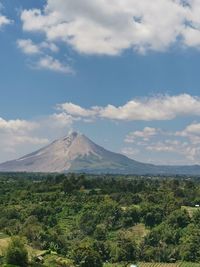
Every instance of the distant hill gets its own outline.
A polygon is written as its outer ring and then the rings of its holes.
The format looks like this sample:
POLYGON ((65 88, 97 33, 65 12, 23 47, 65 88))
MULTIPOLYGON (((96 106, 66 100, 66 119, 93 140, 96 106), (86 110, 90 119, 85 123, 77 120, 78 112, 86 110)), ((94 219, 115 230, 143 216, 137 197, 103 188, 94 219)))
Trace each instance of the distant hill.
POLYGON ((154 175, 159 174, 168 175, 172 174, 195 175, 200 175, 200 165, 188 166, 158 166, 151 164, 142 163, 131 159, 123 155, 109 151, 96 144, 84 135, 76 132, 74 132, 65 137, 57 140, 45 147, 37 151, 15 160, 10 161, 0 164, 0 172, 61 172, 59 173, 68 172, 104 173, 123 174, 136 174, 143 175, 147 174, 154 175))

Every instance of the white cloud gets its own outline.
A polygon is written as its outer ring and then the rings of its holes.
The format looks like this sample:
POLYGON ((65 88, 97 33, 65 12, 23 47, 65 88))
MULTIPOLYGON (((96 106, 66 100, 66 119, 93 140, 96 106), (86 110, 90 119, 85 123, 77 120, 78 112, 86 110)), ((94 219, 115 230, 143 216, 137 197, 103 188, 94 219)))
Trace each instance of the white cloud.
POLYGON ((0 1, 0 30, 3 26, 13 23, 13 21, 4 15, 3 15, 1 11, 5 8, 4 7, 2 3, 0 1))
POLYGON ((49 143, 49 140, 46 138, 30 137, 32 136, 21 135, 23 136, 12 136, 11 141, 12 146, 15 147, 13 146, 18 146, 23 144, 27 145, 25 144, 38 145, 44 145, 49 143))
MULTIPOLYGON (((172 154, 177 155, 181 155, 183 156, 185 160, 185 164, 200 164, 200 142, 197 146, 197 144, 194 144, 188 140, 189 141, 179 140, 164 140, 166 141, 161 141, 155 142, 146 146, 145 148, 147 151, 151 151, 161 153, 161 154, 165 153, 169 153, 170 156, 172 154)), ((165 164, 164 161, 163 164, 165 164)))
POLYGON ((188 134, 192 134, 199 135, 200 137, 200 123, 194 123, 189 125, 188 125, 181 134, 183 135, 181 136, 187 136, 188 134))
POLYGON ((7 18, 7 17, 0 14, 0 28, 5 25, 11 24, 13 22, 7 18))
POLYGON ((49 117, 49 123, 50 127, 56 127, 63 128, 61 127, 71 126, 73 123, 73 117, 71 115, 67 115, 67 114, 63 112, 61 113, 56 113, 50 116, 49 117))
POLYGON ((14 120, 6 120, 0 117, 0 130, 13 131, 20 131, 20 132, 33 130, 34 129, 38 127, 38 124, 34 122, 31 122, 27 121, 18 119, 14 120))
POLYGON ((133 143, 139 138, 144 139, 142 140, 147 141, 151 138, 157 135, 160 131, 159 129, 149 127, 145 127, 142 131, 135 131, 130 133, 126 136, 125 141, 127 143, 133 143))
POLYGON ((19 48, 23 51, 23 53, 31 55, 38 54, 42 54, 40 53, 44 52, 42 51, 47 49, 53 52, 58 52, 59 50, 59 48, 53 43, 44 42, 36 44, 30 39, 20 39, 16 41, 19 48))
POLYGON ((87 109, 83 108, 78 105, 71 103, 66 103, 62 104, 58 104, 57 106, 58 110, 61 110, 73 116, 82 117, 92 117, 98 114, 98 108, 92 107, 91 109, 87 109))
POLYGON ((69 66, 66 64, 64 64, 57 59, 51 56, 46 54, 47 51, 55 53, 59 51, 59 48, 53 43, 44 41, 44 42, 39 43, 35 43, 30 39, 21 39, 17 40, 17 45, 22 51, 24 53, 28 55, 38 55, 41 57, 31 64, 32 67, 38 69, 43 69, 64 73, 73 73, 73 69, 69 66))
POLYGON ((48 140, 47 138, 41 138, 36 136, 35 137, 33 133, 38 130, 40 126, 37 122, 18 119, 14 120, 6 120, 2 118, 0 118, 0 147, 2 152, 0 155, 0 160, 9 159, 14 158, 18 156, 17 149, 18 148, 20 152, 24 151, 28 152, 30 147, 32 147, 39 148, 37 147, 43 145, 47 144, 48 140))
POLYGON ((122 120, 142 120, 146 121, 157 120, 169 120, 173 119, 178 116, 200 115, 200 97, 193 97, 187 94, 182 94, 175 96, 161 96, 155 97, 139 100, 134 100, 130 101, 123 106, 118 107, 112 106, 114 105, 109 105, 102 110, 100 115, 105 118, 115 119, 122 120))
POLYGON ((49 42, 43 42, 39 44, 40 48, 43 49, 48 49, 53 52, 55 53, 59 51, 59 50, 58 46, 53 43, 49 42))
POLYGON ((113 120, 130 121, 135 121, 139 120, 144 121, 169 120, 171 120, 179 116, 200 116, 200 98, 196 97, 186 94, 180 94, 182 95, 170 96, 166 95, 162 96, 157 96, 149 98, 141 99, 135 99, 128 102, 125 105, 117 107, 113 105, 109 105, 104 107, 98 106, 93 107, 86 109, 77 105, 70 103, 65 103, 58 105, 59 108, 68 114, 73 116, 88 117, 96 117, 109 119, 113 120))
POLYGON ((146 146, 146 149, 149 150, 159 152, 176 152, 180 153, 181 152, 182 154, 182 149, 179 148, 184 147, 185 150, 185 146, 186 147, 184 143, 183 144, 179 141, 175 140, 176 141, 172 140, 168 140, 168 141, 161 142, 161 141, 156 142, 152 144, 146 146), (177 149, 178 147, 178 151, 177 149))
POLYGON ((196 144, 200 144, 200 123, 193 123, 189 125, 182 131, 177 131, 175 135, 177 136, 184 137, 188 138, 192 144, 193 142, 194 146, 196 144))
POLYGON ((194 123, 189 125, 180 131, 168 131, 149 127, 145 127, 143 130, 131 132, 125 137, 124 142, 131 144, 127 149, 126 144, 122 151, 127 151, 126 155, 131 156, 131 157, 137 155, 141 161, 147 161, 146 156, 153 152, 151 162, 157 164, 158 160, 160 164, 166 164, 166 162, 176 162, 182 164, 200 164, 200 123, 194 123), (137 154, 131 154, 131 151, 137 151, 137 154))
POLYGON ((33 151, 40 148, 60 136, 66 135, 68 131, 72 129, 73 120, 71 116, 67 115, 64 113, 56 113, 51 115, 39 118, 37 121, 33 120, 23 120, 19 119, 11 120, 6 120, 0 117, 0 161, 3 161, 12 159, 17 158, 33 151))
POLYGON ((26 54, 37 54, 41 52, 40 49, 40 47, 32 42, 33 41, 29 39, 23 40, 25 39, 21 39, 17 41, 17 44, 20 49, 26 54))
POLYGON ((132 49, 144 53, 149 50, 158 51, 163 51, 177 43, 189 47, 200 47, 200 16, 199 18, 200 7, 199 0, 188 0, 188 5, 184 4, 182 0, 156 0, 152 1, 146 0, 112 0, 98 0, 94 1, 88 0, 83 1, 79 0, 48 0, 43 10, 37 9, 23 10, 21 17, 23 24, 23 30, 29 31, 43 32, 48 40, 60 40, 71 46, 80 53, 91 54, 117 55, 127 49, 132 49))
POLYGON ((129 157, 131 157, 137 155, 139 153, 139 149, 135 149, 130 147, 124 147, 121 151, 121 153, 129 157))
POLYGON ((57 59, 56 59, 51 56, 46 55, 48 56, 41 57, 37 63, 36 66, 36 68, 40 69, 44 69, 53 71, 63 73, 70 74, 74 73, 73 69, 69 66, 65 64, 64 64, 57 59))
POLYGON ((0 28, 1 28, 6 25, 11 24, 13 21, 9 19, 9 18, 4 15, 3 15, 1 11, 2 11, 4 7, 3 6, 0 1, 0 28))

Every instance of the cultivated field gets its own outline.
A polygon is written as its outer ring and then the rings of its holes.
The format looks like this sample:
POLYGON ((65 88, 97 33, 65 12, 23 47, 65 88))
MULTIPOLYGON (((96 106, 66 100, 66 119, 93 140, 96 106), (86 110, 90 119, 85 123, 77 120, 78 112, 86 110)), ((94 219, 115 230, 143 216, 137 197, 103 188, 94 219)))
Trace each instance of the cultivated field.
POLYGON ((196 263, 191 263, 186 262, 182 263, 140 263, 136 266, 141 267, 200 267, 200 264, 196 263))
MULTIPOLYGON (((180 263, 142 263, 142 262, 135 265, 138 267, 200 267, 200 264, 196 263, 192 263, 186 262, 182 263, 178 262, 180 263)), ((122 263, 124 264, 105 264, 104 267, 130 267, 131 265, 132 264, 128 264, 122 263)))
POLYGON ((0 256, 2 256, 10 241, 10 237, 9 237, 2 233, 0 233, 0 256))
POLYGON ((191 207, 187 206, 183 206, 180 208, 187 210, 190 216, 192 217, 194 213, 195 212, 199 210, 200 210, 200 208, 198 207, 191 207))

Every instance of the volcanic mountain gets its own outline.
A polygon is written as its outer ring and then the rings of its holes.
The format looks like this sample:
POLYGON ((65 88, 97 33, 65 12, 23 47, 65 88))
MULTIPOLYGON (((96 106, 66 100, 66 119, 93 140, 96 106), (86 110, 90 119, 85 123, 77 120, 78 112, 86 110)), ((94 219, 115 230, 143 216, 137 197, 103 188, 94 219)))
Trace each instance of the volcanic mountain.
POLYGON ((37 151, 17 159, 0 164, 0 172, 60 172, 58 173, 70 172, 105 173, 122 174, 137 174, 141 175, 148 174, 187 174, 192 175, 200 174, 200 166, 158 166, 139 162, 131 159, 123 155, 109 151, 96 144, 84 135, 76 132, 73 132, 67 136, 57 140, 45 147, 37 151))

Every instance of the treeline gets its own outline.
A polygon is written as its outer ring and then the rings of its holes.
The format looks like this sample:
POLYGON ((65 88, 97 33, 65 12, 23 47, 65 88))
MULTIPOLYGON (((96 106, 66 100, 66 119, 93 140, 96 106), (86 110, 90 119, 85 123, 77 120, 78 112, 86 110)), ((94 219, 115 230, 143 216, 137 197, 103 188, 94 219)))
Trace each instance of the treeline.
MULTIPOLYGON (((0 177, 0 232, 12 236, 18 236, 34 249, 52 251, 65 258, 70 262, 68 266, 102 266, 105 261, 110 263, 146 261, 164 262, 189 261, 196 262, 200 261, 200 210, 194 206, 200 203, 200 184, 197 179, 185 179, 169 178, 156 179, 136 177, 105 176, 92 176, 73 174, 64 175, 18 174, 10 174, 0 177)), ((44 262, 39 266, 46 266, 44 262)))

